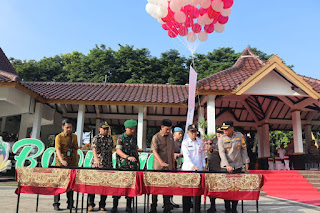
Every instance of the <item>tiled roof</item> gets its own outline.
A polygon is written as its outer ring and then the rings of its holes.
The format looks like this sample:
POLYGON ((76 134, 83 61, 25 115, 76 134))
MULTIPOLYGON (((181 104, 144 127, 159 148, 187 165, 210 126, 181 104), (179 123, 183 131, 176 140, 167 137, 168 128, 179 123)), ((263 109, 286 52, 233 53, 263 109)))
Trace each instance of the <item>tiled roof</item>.
POLYGON ((19 81, 21 80, 19 76, 10 62, 0 47, 0 82, 6 82, 19 81))
POLYGON ((184 85, 170 85, 148 84, 137 84, 115 83, 78 83, 46 82, 21 82, 22 85, 40 95, 46 99, 59 100, 104 101, 122 101, 131 102, 164 103, 175 104, 187 102, 188 94, 188 86, 184 85))
POLYGON ((249 49, 251 48, 246 48, 234 65, 232 67, 214 74, 208 77, 198 81, 198 90, 215 90, 226 91, 233 90, 247 79, 258 70, 265 65, 265 62, 261 59, 254 53, 249 49))
POLYGON ((0 70, 0 82, 13 82, 22 80, 20 78, 20 77, 14 74, 10 73, 0 70))
POLYGON ((313 78, 301 75, 299 75, 302 79, 306 81, 316 92, 320 93, 320 80, 313 78))

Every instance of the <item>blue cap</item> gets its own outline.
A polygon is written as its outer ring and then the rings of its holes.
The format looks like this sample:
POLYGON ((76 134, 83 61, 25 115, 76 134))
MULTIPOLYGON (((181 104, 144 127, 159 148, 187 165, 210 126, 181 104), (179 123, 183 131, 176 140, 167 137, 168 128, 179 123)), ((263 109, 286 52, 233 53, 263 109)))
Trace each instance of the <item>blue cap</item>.
POLYGON ((184 133, 183 129, 179 127, 175 127, 174 130, 174 132, 180 132, 184 133))

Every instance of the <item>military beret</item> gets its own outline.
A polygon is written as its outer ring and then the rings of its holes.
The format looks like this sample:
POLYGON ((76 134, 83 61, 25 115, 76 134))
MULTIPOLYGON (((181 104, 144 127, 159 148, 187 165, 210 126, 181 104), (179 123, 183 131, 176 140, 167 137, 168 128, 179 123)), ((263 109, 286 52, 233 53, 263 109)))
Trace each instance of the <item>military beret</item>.
POLYGON ((133 128, 137 126, 137 121, 132 119, 130 120, 128 120, 124 122, 124 126, 127 128, 133 128))
POLYGON ((174 132, 180 132, 184 133, 183 129, 179 127, 175 127, 174 130, 174 132))

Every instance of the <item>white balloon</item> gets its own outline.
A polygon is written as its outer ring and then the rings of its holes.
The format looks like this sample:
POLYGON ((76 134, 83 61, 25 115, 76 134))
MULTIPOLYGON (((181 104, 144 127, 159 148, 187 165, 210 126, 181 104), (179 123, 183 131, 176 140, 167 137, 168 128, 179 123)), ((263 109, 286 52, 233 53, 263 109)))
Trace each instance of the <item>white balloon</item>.
POLYGON ((159 18, 163 18, 167 16, 168 14, 168 8, 163 6, 161 6, 159 10, 158 18, 159 16, 159 18))
POLYGON ((180 11, 181 9, 181 0, 174 0, 176 1, 171 1, 170 4, 170 9, 174 12, 176 13, 180 11))
POLYGON ((168 4, 169 4, 167 0, 160 0, 159 3, 159 5, 164 7, 168 8, 168 4))
POLYGON ((187 40, 190 42, 194 42, 196 39, 196 34, 193 32, 189 32, 187 36, 187 40))
POLYGON ((214 30, 218 33, 222 33, 224 31, 225 27, 225 25, 224 24, 216 23, 214 26, 214 30))
POLYGON ((200 6, 200 1, 202 0, 194 0, 191 4, 192 6, 197 7, 199 4, 200 6))
POLYGON ((159 7, 156 5, 149 3, 146 5, 146 10, 150 15, 154 17, 154 15, 158 12, 156 12, 159 7))
POLYGON ((212 23, 213 21, 214 20, 209 18, 207 19, 206 20, 206 25, 208 25, 212 23))
POLYGON ((184 0, 185 4, 185 5, 189 5, 190 3, 190 6, 193 2, 193 0, 184 0))
POLYGON ((184 12, 182 11, 178 11, 180 12, 175 13, 174 18, 178 23, 184 23, 186 20, 186 16, 184 12))
POLYGON ((212 3, 212 7, 215 11, 220 12, 223 10, 224 4, 221 0, 214 0, 212 3))
POLYGON ((148 0, 148 2, 155 5, 159 4, 160 0, 148 0))
POLYGON ((225 17, 229 16, 232 12, 232 8, 231 7, 227 9, 224 9, 221 11, 221 15, 225 17))
POLYGON ((205 9, 209 8, 211 5, 211 0, 200 0, 200 4, 202 8, 203 7, 205 9))
POLYGON ((199 16, 197 20, 197 23, 203 26, 204 25, 206 25, 206 21, 204 17, 205 16, 199 16))
POLYGON ((208 35, 205 31, 201 31, 198 35, 198 39, 203 42, 207 40, 208 39, 208 35))
POLYGON ((160 24, 165 24, 165 22, 160 18, 157 19, 160 24))

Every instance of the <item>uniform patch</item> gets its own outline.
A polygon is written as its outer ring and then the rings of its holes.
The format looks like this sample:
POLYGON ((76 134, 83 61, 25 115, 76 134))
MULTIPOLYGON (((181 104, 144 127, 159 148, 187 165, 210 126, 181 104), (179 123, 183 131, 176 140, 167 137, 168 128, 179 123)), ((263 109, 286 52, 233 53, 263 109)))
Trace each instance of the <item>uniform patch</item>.
POLYGON ((223 142, 230 142, 230 140, 226 140, 223 142))

